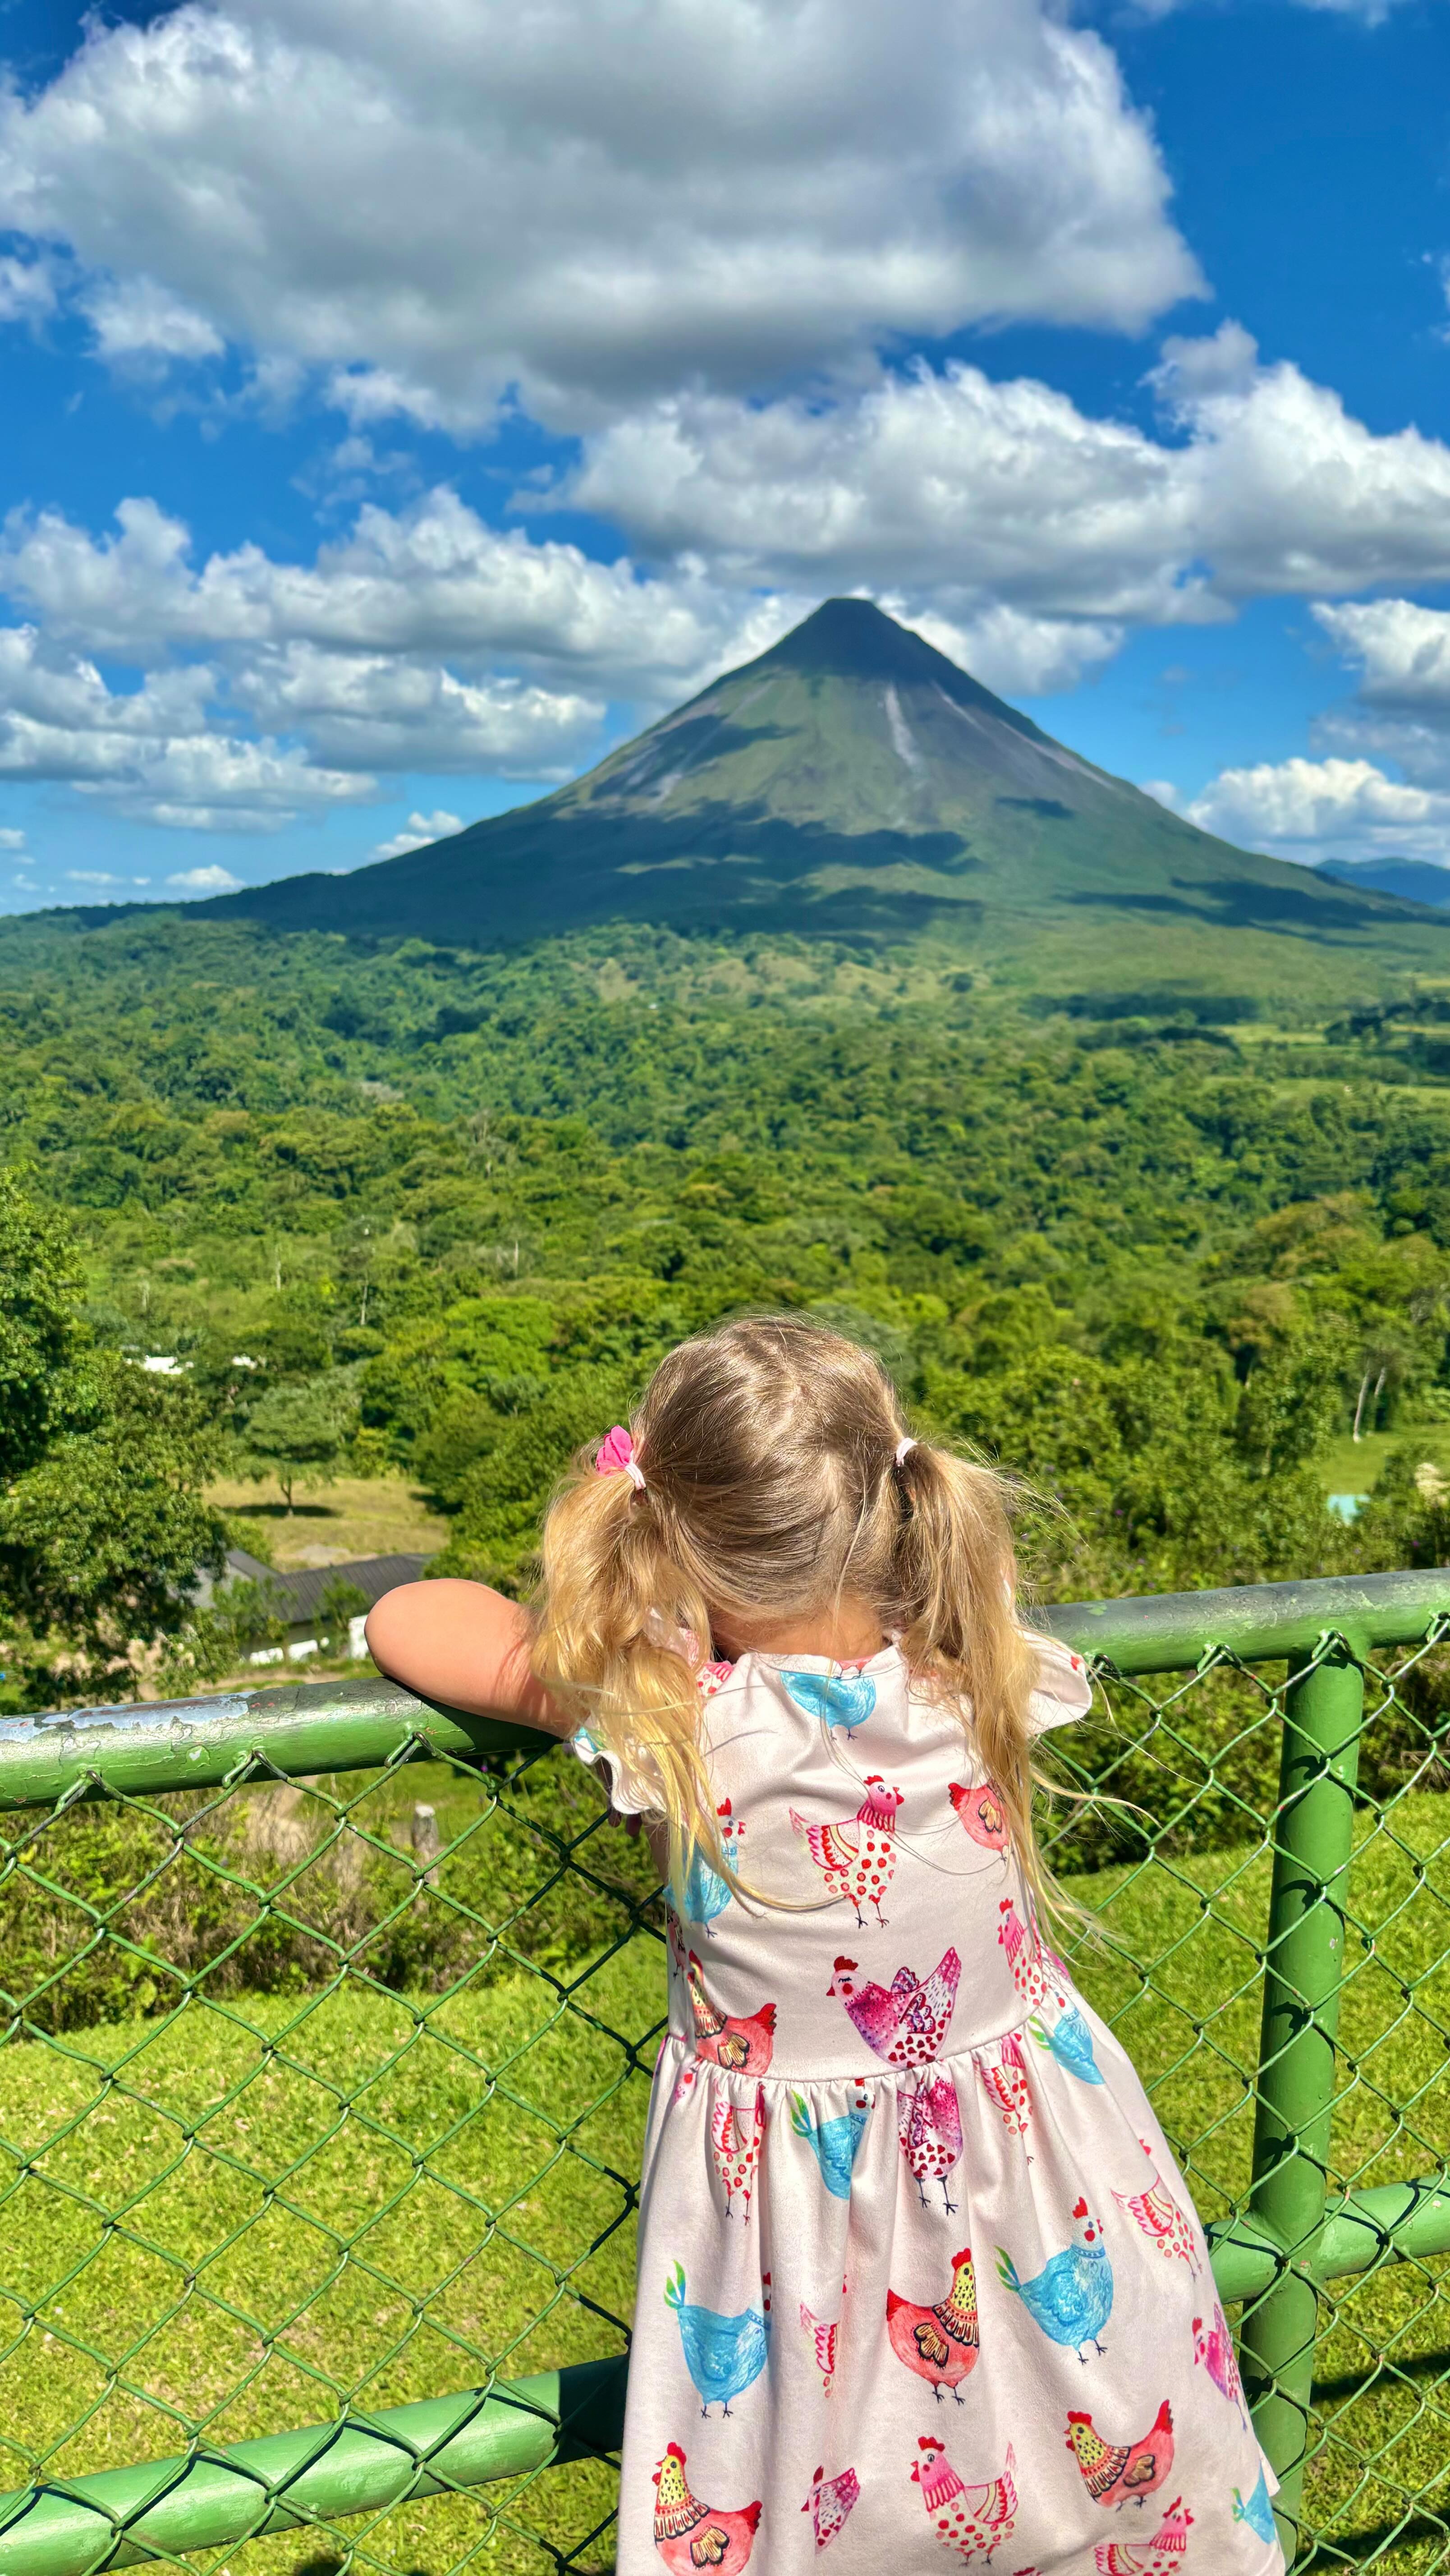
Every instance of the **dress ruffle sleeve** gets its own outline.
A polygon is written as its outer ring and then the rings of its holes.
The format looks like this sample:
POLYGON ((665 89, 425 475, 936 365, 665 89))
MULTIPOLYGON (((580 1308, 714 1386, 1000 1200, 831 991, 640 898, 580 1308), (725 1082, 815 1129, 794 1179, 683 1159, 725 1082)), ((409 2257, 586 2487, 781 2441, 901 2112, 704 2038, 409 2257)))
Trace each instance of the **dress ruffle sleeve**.
POLYGON ((1029 1719, 1033 1732, 1039 1733, 1082 1719, 1092 1709, 1093 1687, 1085 1658, 1055 1638, 1030 1630, 1024 1632, 1038 1655, 1039 1679, 1029 1703, 1029 1719))
POLYGON ((612 1811, 619 1817, 662 1813, 664 1806, 663 1788, 655 1767, 647 1754, 631 1763, 598 1742, 586 1727, 580 1726, 568 1740, 578 1760, 600 1771, 612 1811))

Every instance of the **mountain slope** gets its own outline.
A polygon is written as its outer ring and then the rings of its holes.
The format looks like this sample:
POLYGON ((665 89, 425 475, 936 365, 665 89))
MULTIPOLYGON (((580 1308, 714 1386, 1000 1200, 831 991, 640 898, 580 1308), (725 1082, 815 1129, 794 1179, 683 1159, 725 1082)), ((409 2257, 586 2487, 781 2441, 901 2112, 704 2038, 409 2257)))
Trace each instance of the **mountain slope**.
POLYGON ((1450 868, 1404 856, 1389 855, 1359 859, 1328 860, 1322 863, 1318 873, 1350 887, 1394 895, 1434 909, 1450 906, 1450 868))
POLYGON ((830 600, 770 651, 718 681, 564 789, 429 847, 337 878, 303 876, 217 900, 204 909, 302 928, 495 946, 619 918, 725 932, 749 929, 931 943, 992 966, 1010 983, 1143 982, 1168 989, 1257 990, 1302 980, 1328 993, 1412 967, 1450 974, 1450 925, 1417 908, 1218 841, 1062 746, 869 601, 830 600), (1315 950, 1345 951, 1343 963, 1312 959, 1315 950))

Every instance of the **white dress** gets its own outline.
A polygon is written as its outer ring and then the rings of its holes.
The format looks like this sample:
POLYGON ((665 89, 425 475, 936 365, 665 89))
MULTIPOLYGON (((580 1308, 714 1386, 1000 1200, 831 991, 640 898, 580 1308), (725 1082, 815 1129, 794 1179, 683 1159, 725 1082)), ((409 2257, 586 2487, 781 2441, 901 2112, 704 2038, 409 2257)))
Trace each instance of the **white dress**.
MULTIPOLYGON (((1283 2566, 1270 2506, 1272 2478, 1250 2428, 1197 2217, 1133 2066, 1036 1931, 994 1794, 958 1721, 914 1690, 900 1652, 890 1646, 859 1668, 755 1653, 706 1674, 705 1743, 723 1835, 744 1883, 808 1905, 797 1913, 755 1904, 697 1865, 683 1915, 669 1914, 669 2026, 655 2074, 647 2129, 618 2542, 619 2576, 707 2570, 797 2576, 830 2551, 830 2576, 922 2576, 955 2562, 1013 2576, 1274 2576, 1283 2566)), ((1080 1659, 1042 1640, 1038 1724, 1081 1717, 1092 1697, 1080 1659)), ((617 1807, 648 1810, 649 1782, 610 1775, 617 1807)))

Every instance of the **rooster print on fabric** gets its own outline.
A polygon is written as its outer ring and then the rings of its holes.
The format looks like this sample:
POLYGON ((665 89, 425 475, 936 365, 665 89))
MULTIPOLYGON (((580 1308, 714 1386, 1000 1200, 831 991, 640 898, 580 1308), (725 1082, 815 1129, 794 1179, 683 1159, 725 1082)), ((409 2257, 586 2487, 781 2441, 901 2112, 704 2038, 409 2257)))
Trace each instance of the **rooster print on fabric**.
MULTIPOLYGON (((733 1891, 730 1882, 707 1861, 703 1853, 696 1848, 684 1886, 684 1914, 691 1923, 700 1925, 708 1938, 714 1920, 731 1903, 733 1891)), ((741 1860, 740 1848, 743 1838, 743 1828, 733 1815, 731 1802, 727 1797, 717 1808, 716 1819, 722 1851, 727 1862, 738 1876, 741 1860)))
POLYGON ((1031 2124, 1033 2107, 1025 2055, 1016 2032, 1009 2032, 1003 2038, 994 2053, 977 2056, 977 2072, 984 2089, 999 2111, 1009 2137, 1026 2139, 1031 2124))
POLYGON ((791 1827, 804 1838, 810 1857, 823 1878, 827 1897, 853 1905, 858 1929, 867 1926, 866 1906, 872 1906, 876 1923, 883 1927, 888 1919, 881 1908, 897 1867, 896 1824, 904 1794, 875 1773, 864 1780, 865 1795, 854 1816, 835 1823, 815 1824, 792 1806, 789 1811, 791 1827))
POLYGON ((1183 2260, 1194 2277, 1203 2269, 1197 2232, 1187 2212, 1163 2182, 1153 2162, 1152 2148, 1147 2140, 1139 2140, 1152 2172, 1148 2186, 1137 2194, 1114 2191, 1113 2198, 1166 2261, 1183 2260))
POLYGON ((1182 2576, 1188 2549, 1188 2534, 1195 2518, 1177 2498, 1150 2542, 1137 2542, 1114 2539, 1098 2545, 1094 2554, 1098 2576, 1182 2576))
POLYGON ((931 2386, 938 2404, 947 2390, 962 2405, 961 2385, 978 2363, 980 2345, 975 2269, 969 2247, 953 2257, 951 2289, 944 2298, 930 2305, 911 2302, 888 2288, 886 2310, 888 2338, 894 2353, 907 2368, 931 2386))
POLYGON ((711 2156, 716 2176, 724 2190, 727 2217, 732 2216, 737 2198, 742 2204, 745 2223, 749 2223, 753 2191, 765 2134, 766 2111, 764 2086, 757 2084, 753 2105, 746 2109, 722 2091, 717 2092, 711 2113, 711 2156))
POLYGON ((939 2542, 965 2558, 981 2555, 989 2558, 1001 2544, 1010 2539, 1017 2518, 1018 2500, 1014 2479, 1015 2457, 1012 2445, 1008 2443, 1004 2471, 997 2477, 975 2485, 964 2481, 947 2458, 943 2444, 933 2436, 918 2438, 919 2457, 911 2466, 910 2475, 919 2486, 923 2503, 939 2542))
POLYGON ((864 2082, 856 2085, 853 2099, 846 2111, 824 2119, 815 2118, 805 2097, 796 2091, 789 2096, 792 2133, 806 2143, 815 2158, 825 2188, 834 2198, 849 2200, 855 2161, 872 2107, 864 2082))
POLYGON ((762 2310, 747 2309, 731 2316, 688 2302, 685 2268, 677 2261, 663 2296, 676 2315, 686 2366, 701 2400, 701 2415, 708 2418, 710 2405, 718 2400, 725 2416, 731 2415, 730 2399, 744 2395, 765 2368, 770 2342, 770 2275, 762 2280, 762 2310))
POLYGON ((1113 2274, 1099 2228, 1081 2196, 1074 2205, 1075 2241, 1050 2259, 1033 2279, 1021 2279, 1009 2253, 997 2248, 997 2269, 1002 2282, 1018 2296, 1027 2312, 1045 2336, 1086 2359, 1088 2345, 1100 2356, 1105 2348, 1100 2338, 1111 2312, 1114 2294, 1113 2274))
POLYGON ((802 2511, 811 2515, 816 2550, 823 2549, 839 2536, 860 2496, 860 2483, 855 2470, 849 2467, 827 2480, 822 2465, 817 2465, 802 2511))
POLYGON ((621 2477, 618 2576, 934 2576, 1285 2576, 1271 2501, 1189 2190, 1120 2038, 1076 1988, 1033 1901, 970 1725, 913 1684, 896 1649, 884 1648, 858 1674, 818 1657, 744 1655, 703 1702, 699 1737, 711 1808, 745 1858, 741 1881, 713 1916, 666 1908, 669 2010, 648 2111, 639 2203, 639 2276, 621 2477))
POLYGON ((1141 2505, 1165 2483, 1173 2464, 1174 2446, 1171 2404, 1165 2398, 1149 2431, 1134 2442, 1112 2443, 1104 2438, 1087 2411, 1068 2412, 1066 2445, 1074 2455, 1087 2492, 1097 2502, 1112 2509, 1130 2501, 1141 2505))
POLYGON ((870 1718, 876 1706, 876 1684, 862 1673, 847 1673, 831 1676, 787 1669, 781 1674, 785 1689, 796 1706, 819 1721, 825 1730, 840 1728, 850 1736, 870 1718))
MULTIPOLYGON (((816 2363, 822 2377, 822 2394, 830 2397, 839 2353, 842 2320, 840 2316, 828 2321, 817 2316, 803 2299, 799 2309, 801 2329, 812 2339, 816 2363)), ((847 2292, 848 2284, 844 2279, 840 2288, 843 2301, 847 2292)))
POLYGON ((837 1956, 828 1994, 841 2003, 862 2040, 890 2067, 925 2066, 941 2057, 954 2008, 962 1968, 957 1950, 949 1948, 924 1980, 909 1965, 898 1968, 888 1989, 869 1979, 864 1985, 858 1981, 856 1960, 837 1956))
POLYGON ((674 2576, 700 2576, 700 2571, 719 2571, 719 2576, 738 2576, 751 2557, 763 2509, 759 2500, 727 2511, 700 2503, 688 2488, 686 2452, 672 2441, 655 2471, 654 2542, 660 2558, 674 2576))

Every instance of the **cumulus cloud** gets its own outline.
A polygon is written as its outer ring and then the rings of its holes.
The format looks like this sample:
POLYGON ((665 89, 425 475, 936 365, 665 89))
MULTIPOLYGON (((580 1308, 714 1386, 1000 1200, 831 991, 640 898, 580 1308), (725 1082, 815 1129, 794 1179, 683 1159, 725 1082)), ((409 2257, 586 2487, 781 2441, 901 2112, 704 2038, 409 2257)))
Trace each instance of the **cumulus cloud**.
POLYGON ((1062 392, 1027 378, 998 384, 973 365, 919 366, 831 402, 746 403, 720 394, 675 394, 595 433, 556 497, 615 520, 648 555, 704 554, 729 575, 815 589, 888 586, 979 593, 1039 615, 1164 622, 1218 618, 1255 595, 1347 592, 1377 583, 1450 579, 1450 447, 1411 429, 1380 437, 1349 415, 1341 398, 1289 364, 1262 365, 1247 333, 1231 323, 1207 339, 1171 341, 1155 378, 1174 436, 1158 439, 1130 423, 1088 417, 1062 392))
POLYGON ((226 344, 214 326, 202 315, 179 300, 152 278, 138 277, 100 283, 85 292, 81 301, 93 326, 99 355, 113 364, 162 360, 196 361, 221 355, 226 344))
POLYGON ((22 828, 6 827, 0 829, 0 851, 12 855, 24 852, 26 847, 26 834, 22 828))
POLYGON ((194 664, 152 674, 133 692, 112 692, 95 664, 25 627, 0 630, 0 778, 60 781, 139 819, 191 828, 275 829, 300 813, 372 794, 373 780, 315 766, 305 749, 230 734, 210 721, 216 676, 206 665, 194 664))
POLYGON ((1039 0, 902 0, 888 13, 833 0, 624 0, 464 0, 422 11, 410 0, 229 0, 215 8, 194 0, 142 27, 93 21, 86 42, 45 91, 0 106, 0 223, 65 251, 131 301, 118 328, 146 329, 139 280, 165 333, 213 334, 328 370, 357 423, 400 410, 429 425, 471 427, 515 384, 535 407, 572 422, 688 381, 743 389, 787 371, 848 366, 887 335, 949 332, 974 321, 1013 318, 1135 329, 1201 283, 1167 211, 1168 181, 1148 123, 1128 101, 1111 48, 1039 0))
POLYGON ((605 711, 605 701, 579 692, 557 692, 502 676, 473 683, 411 655, 330 652, 306 641, 294 641, 279 649, 265 649, 238 666, 234 694, 268 730, 302 731, 316 755, 341 767, 380 771, 408 769, 537 778, 567 775, 587 749, 597 747, 605 711))
POLYGON ((1307 856, 1342 848, 1367 852, 1393 849, 1436 859, 1450 856, 1450 794, 1392 779, 1369 760, 1332 757, 1318 761, 1297 757, 1284 762, 1225 770, 1184 809, 1191 821, 1230 840, 1251 845, 1297 845, 1293 854, 1307 856))
POLYGON ((215 895, 238 890, 242 882, 220 864, 209 864, 170 874, 165 881, 169 889, 191 896, 215 895))
POLYGON ((37 320, 53 311, 57 300, 51 263, 44 259, 23 260, 9 255, 0 258, 0 322, 37 320))
POLYGON ((1339 605, 1315 602, 1312 614, 1345 656, 1361 668, 1360 697, 1372 705, 1450 717, 1450 612, 1431 609, 1400 597, 1339 605))
POLYGON ((376 860, 392 859, 463 830, 463 819, 440 808, 431 815, 414 812, 409 815, 406 826, 388 840, 376 846, 371 855, 376 860))

